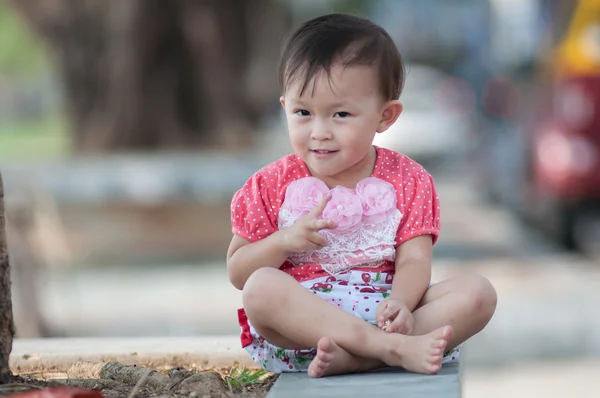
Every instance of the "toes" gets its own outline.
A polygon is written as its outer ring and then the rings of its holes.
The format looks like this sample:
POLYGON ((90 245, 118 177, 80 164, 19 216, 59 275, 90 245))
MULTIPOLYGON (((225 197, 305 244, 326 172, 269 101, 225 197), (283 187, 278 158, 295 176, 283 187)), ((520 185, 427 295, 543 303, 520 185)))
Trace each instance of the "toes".
POLYGON ((316 352, 315 359, 323 360, 326 355, 325 351, 320 349, 316 352))
POLYGON ((308 376, 311 378, 318 378, 322 377, 322 371, 317 369, 309 369, 308 372, 308 376))
POLYGON ((442 339, 437 339, 439 340, 434 340, 432 343, 432 348, 436 349, 440 349, 443 350, 447 344, 447 341, 442 339))
POLYGON ((328 340, 323 341, 323 340, 324 339, 320 340, 318 345, 319 347, 317 351, 316 358, 317 358, 323 363, 327 363, 331 361, 332 360, 333 352, 333 347, 328 340))
POLYGON ((444 340, 442 345, 439 347, 437 348, 441 348, 442 352, 443 351, 446 349, 448 342, 445 340, 444 340))
POLYGON ((324 364, 320 361, 318 357, 314 359, 313 360, 310 365, 308 371, 308 376, 313 378, 317 378, 322 376, 324 372, 324 364))
POLYGON ((431 347, 436 349, 440 349, 443 351, 446 347, 453 333, 453 330, 451 326, 447 326, 438 330, 439 332, 438 337, 434 339, 431 343, 431 347))
POLYGON ((439 356, 441 357, 443 353, 443 348, 439 347, 441 348, 433 348, 429 350, 429 354, 432 356, 439 356))
POLYGON ((428 357, 428 362, 431 364, 439 364, 441 365, 442 360, 442 356, 441 354, 439 355, 432 355, 428 357))
POLYGON ((430 364, 428 368, 429 373, 432 374, 436 374, 439 372, 441 368, 441 364, 430 364))
POLYGON ((442 328, 442 337, 446 340, 450 340, 452 336, 453 332, 453 328, 450 326, 446 326, 442 328))
POLYGON ((330 354, 324 351, 318 351, 315 359, 317 359, 319 360, 319 364, 323 366, 327 363, 331 362, 331 358, 332 359, 330 354))
POLYGON ((317 347, 317 351, 319 352, 322 351, 329 351, 331 347, 330 341, 328 338, 324 337, 318 341, 317 347))
POLYGON ((445 329, 448 327, 441 327, 443 328, 439 328, 431 332, 429 335, 431 337, 435 340, 443 340, 447 338, 445 337, 448 333, 449 332, 445 329))

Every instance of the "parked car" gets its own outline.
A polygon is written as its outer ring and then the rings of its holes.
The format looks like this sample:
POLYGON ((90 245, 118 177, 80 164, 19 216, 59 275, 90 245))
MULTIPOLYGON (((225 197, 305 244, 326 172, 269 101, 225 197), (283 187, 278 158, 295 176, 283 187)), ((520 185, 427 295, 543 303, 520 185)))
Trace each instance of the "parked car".
POLYGON ((452 77, 435 68, 422 65, 409 65, 406 69, 406 83, 400 99, 404 107, 403 112, 395 123, 385 132, 376 135, 374 141, 375 145, 399 151, 421 162, 437 162, 446 160, 450 158, 464 156, 467 150, 473 122, 471 115, 474 100, 473 95, 467 83, 458 78, 452 77))

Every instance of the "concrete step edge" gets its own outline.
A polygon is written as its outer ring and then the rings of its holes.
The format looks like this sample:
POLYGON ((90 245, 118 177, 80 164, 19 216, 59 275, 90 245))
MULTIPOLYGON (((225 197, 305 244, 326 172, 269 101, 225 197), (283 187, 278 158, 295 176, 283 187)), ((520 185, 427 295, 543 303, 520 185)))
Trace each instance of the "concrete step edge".
POLYGON ((15 339, 9 362, 12 372, 16 374, 38 373, 44 371, 55 373, 64 373, 76 362, 104 362, 115 361, 129 365, 138 364, 142 366, 173 367, 180 366, 188 368, 195 367, 215 367, 230 366, 238 362, 241 366, 255 366, 247 352, 241 348, 239 336, 204 336, 200 337, 87 338, 15 339))

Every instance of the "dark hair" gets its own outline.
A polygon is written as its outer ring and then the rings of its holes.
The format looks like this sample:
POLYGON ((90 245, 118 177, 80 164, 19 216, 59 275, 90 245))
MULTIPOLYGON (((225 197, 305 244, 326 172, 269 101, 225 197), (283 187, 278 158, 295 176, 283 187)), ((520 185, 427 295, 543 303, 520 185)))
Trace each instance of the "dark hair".
POLYGON ((398 99, 403 88, 405 76, 402 58, 395 44, 387 32, 381 27, 367 19, 345 14, 329 14, 315 18, 304 23, 293 33, 284 46, 279 65, 279 81, 282 91, 290 84, 298 78, 303 78, 301 89, 302 94, 314 75, 323 69, 330 77, 331 65, 341 59, 343 66, 360 65, 374 65, 377 69, 381 95, 387 100, 398 99))

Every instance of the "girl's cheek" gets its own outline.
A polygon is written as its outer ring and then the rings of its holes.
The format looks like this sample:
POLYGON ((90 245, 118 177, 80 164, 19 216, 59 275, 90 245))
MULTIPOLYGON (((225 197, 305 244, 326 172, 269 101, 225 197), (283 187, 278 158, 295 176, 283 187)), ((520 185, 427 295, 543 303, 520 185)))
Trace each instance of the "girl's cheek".
POLYGON ((293 119, 288 119, 288 126, 296 128, 300 128, 308 126, 310 122, 309 122, 308 118, 291 118, 293 119))

